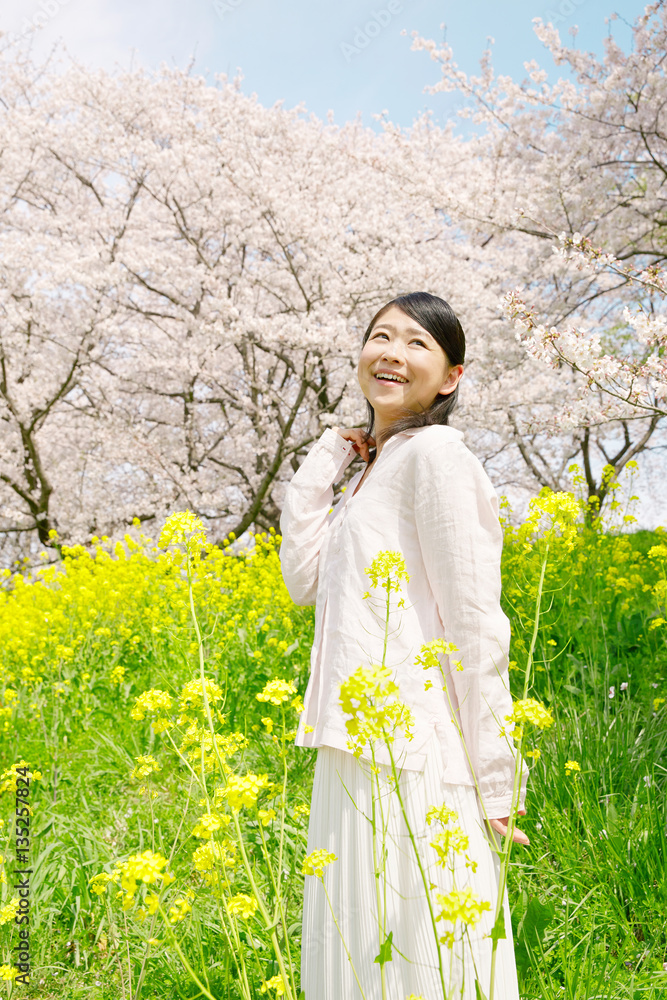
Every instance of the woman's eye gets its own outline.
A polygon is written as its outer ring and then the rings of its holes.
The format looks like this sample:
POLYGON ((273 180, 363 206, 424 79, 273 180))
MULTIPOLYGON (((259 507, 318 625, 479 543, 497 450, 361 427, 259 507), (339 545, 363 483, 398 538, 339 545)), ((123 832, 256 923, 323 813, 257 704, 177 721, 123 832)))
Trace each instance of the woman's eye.
MULTIPOLYGON (((422 339, 412 338, 414 339, 410 342, 417 342, 422 344, 422 346, 426 346, 425 341, 424 343, 422 339)), ((383 332, 379 332, 373 336, 373 340, 380 336, 387 336, 387 334, 383 332)))

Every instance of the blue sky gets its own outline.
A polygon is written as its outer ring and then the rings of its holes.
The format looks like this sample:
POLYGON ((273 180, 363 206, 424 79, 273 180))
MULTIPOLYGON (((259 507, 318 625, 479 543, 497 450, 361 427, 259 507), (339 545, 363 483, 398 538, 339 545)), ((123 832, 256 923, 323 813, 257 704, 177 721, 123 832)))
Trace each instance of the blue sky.
POLYGON ((494 63, 499 71, 523 79, 523 61, 536 57, 555 79, 558 74, 533 32, 532 19, 538 16, 556 23, 562 38, 572 44, 571 28, 580 28, 573 44, 602 54, 603 38, 610 29, 604 19, 617 10, 625 20, 615 20, 610 27, 620 45, 629 46, 631 21, 644 10, 644 3, 631 0, 547 0, 513 0, 503 3, 481 0, 464 3, 447 0, 330 0, 186 0, 19 0, 0 0, 0 27, 12 35, 42 22, 32 33, 36 54, 46 53, 57 38, 62 38, 72 55, 90 66, 141 65, 153 68, 164 62, 185 67, 194 59, 194 70, 213 79, 215 73, 243 74, 242 91, 256 94, 261 103, 269 106, 280 99, 290 108, 301 102, 322 119, 331 108, 339 125, 361 113, 364 124, 377 128, 371 114, 386 109, 392 121, 408 127, 419 112, 429 106, 440 123, 453 113, 460 99, 453 95, 427 95, 422 87, 439 79, 439 68, 426 53, 410 51, 412 29, 439 42, 445 33, 461 68, 474 72, 489 35, 495 39, 494 63))

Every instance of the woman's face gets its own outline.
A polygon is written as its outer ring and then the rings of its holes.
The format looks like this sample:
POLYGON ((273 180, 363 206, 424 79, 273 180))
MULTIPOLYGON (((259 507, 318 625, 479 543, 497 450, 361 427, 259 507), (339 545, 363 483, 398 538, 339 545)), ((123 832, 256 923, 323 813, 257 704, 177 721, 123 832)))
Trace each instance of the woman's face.
POLYGON ((416 412, 428 409, 438 393, 448 393, 454 390, 463 372, 463 365, 450 366, 445 353, 433 336, 394 304, 377 320, 361 353, 358 366, 358 378, 362 391, 374 409, 377 430, 402 416, 400 410, 406 407, 416 412), (406 381, 381 380, 375 376, 380 369, 387 369, 406 381))

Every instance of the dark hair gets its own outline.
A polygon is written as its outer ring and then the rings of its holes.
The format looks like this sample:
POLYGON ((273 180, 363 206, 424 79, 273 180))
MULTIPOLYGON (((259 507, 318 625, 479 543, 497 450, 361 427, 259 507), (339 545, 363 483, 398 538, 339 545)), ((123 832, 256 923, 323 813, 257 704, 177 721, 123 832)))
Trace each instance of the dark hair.
MULTIPOLYGON (((385 312, 392 306, 396 306, 431 334, 444 351, 450 366, 465 363, 465 335, 460 323, 450 305, 441 298, 426 292, 413 292, 395 298, 382 307, 373 317, 364 335, 362 347, 366 344, 374 326, 385 312)), ((378 442, 383 444, 393 435, 409 428, 438 424, 446 425, 458 399, 458 383, 454 390, 446 394, 438 394, 429 408, 419 413, 406 408, 406 415, 401 417, 379 435, 380 440, 376 440, 376 449, 371 461, 375 458, 378 442)), ((375 411, 367 399, 368 423, 365 433, 365 440, 372 435, 375 422, 375 411)))

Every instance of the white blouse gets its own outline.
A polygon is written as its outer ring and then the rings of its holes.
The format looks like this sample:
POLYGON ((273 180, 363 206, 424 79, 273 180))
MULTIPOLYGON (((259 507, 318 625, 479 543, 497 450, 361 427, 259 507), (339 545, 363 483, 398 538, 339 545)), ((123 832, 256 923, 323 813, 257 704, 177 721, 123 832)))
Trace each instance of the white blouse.
MULTIPOLYGON (((310 676, 296 738, 297 746, 350 748, 340 700, 340 684, 360 666, 383 662, 385 590, 373 587, 365 570, 380 551, 393 550, 402 553, 410 581, 401 580, 401 592, 393 591, 386 659, 399 687, 401 700, 408 704, 415 719, 413 740, 397 738, 392 749, 404 768, 421 771, 425 763, 425 750, 434 731, 442 754, 442 783, 475 785, 443 688, 443 675, 414 662, 421 645, 441 636, 460 651, 440 659, 489 819, 509 814, 515 767, 511 741, 500 732, 512 710, 508 669, 510 625, 500 606, 502 533, 496 494, 480 462, 462 442, 463 432, 442 424, 402 431, 390 438, 374 461, 356 496, 352 495, 364 471, 360 469, 332 511, 333 487, 357 453, 335 428, 328 428, 313 446, 288 485, 280 521, 281 537, 280 559, 285 586, 296 605, 316 605, 310 676), (366 591, 379 600, 363 599, 366 591), (396 610, 402 596, 406 606, 396 610), (462 671, 452 664, 460 659, 462 671)), ((528 772, 522 764, 520 808, 524 805, 528 772)), ((388 750, 379 746, 375 759, 389 764, 388 750)))

